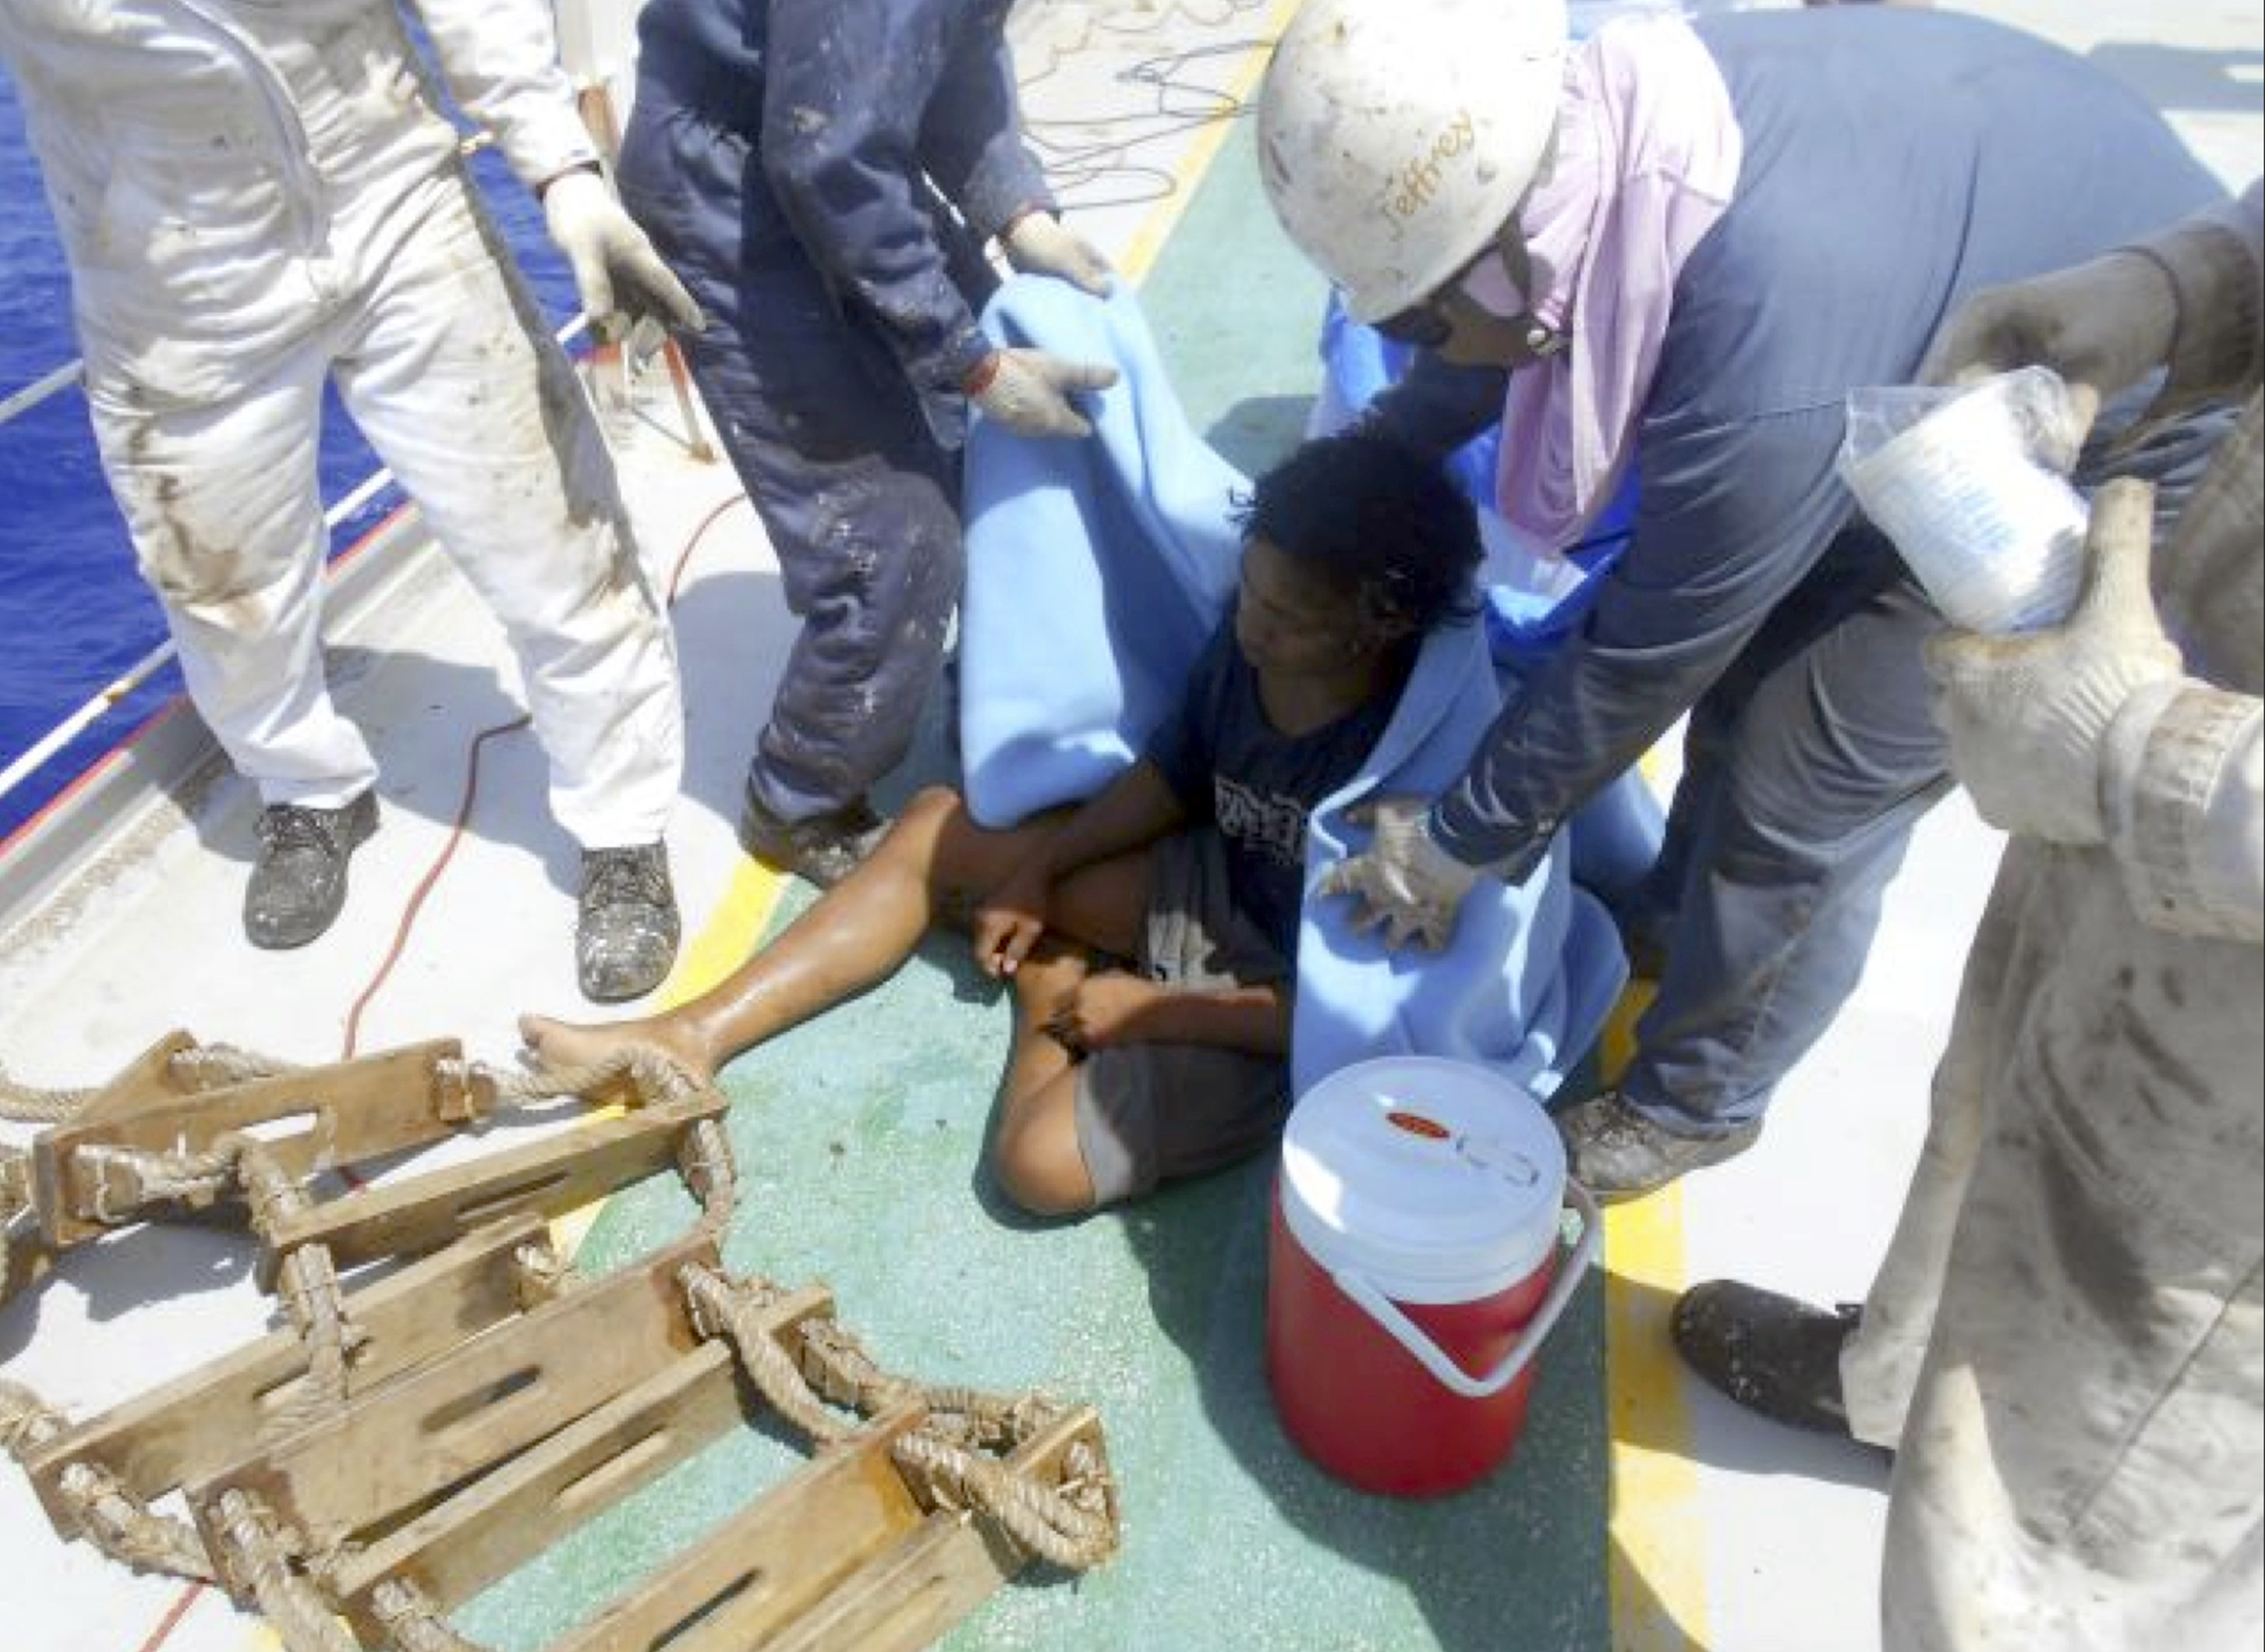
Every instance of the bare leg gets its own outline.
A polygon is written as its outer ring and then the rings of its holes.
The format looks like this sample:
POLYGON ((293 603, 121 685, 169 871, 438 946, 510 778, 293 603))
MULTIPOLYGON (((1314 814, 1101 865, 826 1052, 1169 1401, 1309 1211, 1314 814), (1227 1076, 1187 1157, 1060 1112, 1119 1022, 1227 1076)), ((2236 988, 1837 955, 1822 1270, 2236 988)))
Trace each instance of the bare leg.
POLYGON ((1093 1209, 1096 1195, 1075 1132, 1076 1069, 1067 1049, 1039 1029, 1061 999, 1089 972, 1086 955, 1043 944, 1023 962, 1015 979, 1016 1038, 1001 1090, 998 1121, 988 1154, 993 1173, 1002 1191, 1021 1208, 1041 1216, 1069 1215, 1093 1209))
MULTIPOLYGON (((918 794, 876 849, 853 873, 812 905, 780 936, 710 990, 663 1015, 613 1023, 573 1023, 529 1015, 520 1019, 521 1038, 539 1062, 552 1068, 603 1060, 627 1044, 655 1046, 705 1079, 743 1051, 814 1015, 893 973, 939 919, 961 920, 973 902, 1035 850, 1053 826, 1049 819, 997 833, 975 826, 957 792, 934 787, 918 794)), ((1082 871, 1060 887, 1054 920, 1070 936, 1111 950, 1130 945, 1146 891, 1144 856, 1082 871), (1121 912, 1128 890, 1133 905, 1121 912)))

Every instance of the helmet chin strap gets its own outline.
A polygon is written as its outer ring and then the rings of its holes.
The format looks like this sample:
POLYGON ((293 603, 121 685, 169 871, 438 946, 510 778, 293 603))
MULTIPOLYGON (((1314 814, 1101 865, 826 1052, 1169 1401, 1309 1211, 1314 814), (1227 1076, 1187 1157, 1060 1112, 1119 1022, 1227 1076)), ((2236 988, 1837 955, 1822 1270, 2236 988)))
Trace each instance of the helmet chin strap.
POLYGON ((1529 302, 1533 272, 1525 241, 1513 219, 1505 224, 1495 245, 1437 302, 1440 313, 1451 320, 1459 309, 1510 351, 1512 358, 1502 365, 1513 366, 1560 354, 1569 345, 1568 334, 1542 319, 1529 302))
POLYGON ((1489 257, 1482 255, 1455 285, 1455 292, 1463 301, 1518 335, 1522 359, 1540 360, 1562 353, 1569 344, 1569 334, 1542 319, 1531 302, 1535 286, 1529 249, 1518 221, 1523 201, 1499 229, 1489 257))

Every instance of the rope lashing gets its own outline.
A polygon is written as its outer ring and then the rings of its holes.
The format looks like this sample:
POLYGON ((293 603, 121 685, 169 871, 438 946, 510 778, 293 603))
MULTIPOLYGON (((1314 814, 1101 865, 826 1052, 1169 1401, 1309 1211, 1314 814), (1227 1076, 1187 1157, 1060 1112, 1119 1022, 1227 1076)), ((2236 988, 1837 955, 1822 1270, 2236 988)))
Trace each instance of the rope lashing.
POLYGON ((693 1263, 680 1270, 678 1279, 687 1294, 695 1328, 705 1335, 728 1335, 749 1379, 771 1405, 819 1444, 829 1444, 847 1437, 856 1425, 829 1409, 802 1376, 790 1353, 761 1325, 761 1310, 783 1293, 766 1282, 754 1282, 749 1288, 738 1288, 726 1277, 693 1263))
POLYGON ((17 1080, 0 1064, 0 1119, 25 1123, 58 1124, 74 1118, 101 1088, 47 1088, 33 1086, 17 1080))
POLYGON ((537 1241, 521 1245, 513 1250, 513 1258, 517 1280, 519 1305, 523 1312, 563 1296, 580 1284, 582 1278, 571 1262, 545 1241, 537 1241))
MULTIPOLYGON (((58 1489, 80 1534, 103 1553, 137 1570, 161 1572, 200 1581, 214 1581, 215 1571, 198 1533, 186 1521, 154 1514, 120 1483, 110 1471, 92 1462, 72 1462, 58 1478, 58 1489)), ((0 1447, 21 1466, 69 1430, 69 1419, 21 1385, 0 1379, 0 1447)))
POLYGON ((892 1441, 892 1455, 935 1504, 987 1513, 1027 1551, 1066 1569, 1087 1570, 1110 1556, 1118 1543, 1108 1476, 1097 1455, 1088 1447, 1072 1450, 1064 1484, 1045 1486, 972 1448, 968 1442, 1010 1449, 1061 1413, 1038 1395, 1008 1397, 955 1387, 931 1391, 879 1369, 853 1335, 829 1319, 805 1320, 797 1328, 804 1359, 798 1364, 761 1324, 761 1313, 783 1293, 768 1281, 734 1282, 695 1263, 679 1270, 697 1329, 706 1335, 728 1335, 749 1379, 771 1405, 821 1445, 846 1438, 858 1427, 827 1403, 849 1406, 867 1418, 911 1399, 929 1408, 921 1422, 892 1441))
MULTIPOLYGON (((308 1369, 302 1385, 266 1430, 269 1437, 281 1437, 343 1407, 348 1396, 350 1361, 368 1338, 348 1318, 343 1290, 328 1246, 306 1242, 280 1254, 275 1292, 307 1351, 308 1369)), ((288 1220, 313 1208, 306 1191, 254 1138, 233 1133, 221 1144, 234 1161, 237 1178, 244 1187, 255 1231, 270 1240, 288 1220)))
POLYGON ((236 1592, 250 1594, 288 1652, 363 1652, 358 1641, 336 1617, 313 1583, 291 1563, 301 1546, 259 1500, 239 1487, 222 1491, 215 1505, 227 1577, 236 1592))
MULTIPOLYGON (((1096 1566, 1115 1550, 1117 1532, 1106 1510, 1084 1507, 1061 1487, 1040 1485, 995 1459, 955 1445, 922 1427, 906 1432, 892 1443, 892 1454, 902 1467, 917 1474, 934 1500, 948 1507, 975 1508, 993 1517, 1025 1550, 1064 1569, 1084 1570, 1096 1566)), ((1080 1495, 1097 1488, 1089 1462, 1087 1473, 1075 1474, 1070 1483, 1080 1495)))
POLYGON ((18 1215, 32 1208, 32 1162, 29 1152, 0 1144, 0 1227, 4 1227, 18 1215))
POLYGON ((718 1119, 709 1117, 693 1122, 678 1150, 679 1174, 703 1209, 696 1227, 697 1232, 720 1240, 728 1231, 738 1208, 738 1188, 735 1161, 725 1131, 718 1119))
POLYGON ((174 1052, 168 1059, 169 1072, 188 1090, 200 1092, 312 1069, 305 1066, 222 1043, 193 1046, 174 1052))
POLYGON ((456 1634, 444 1620, 436 1606, 412 1581, 390 1576, 379 1582, 371 1594, 371 1605, 396 1652, 484 1652, 484 1648, 456 1634))
POLYGON ((598 1099, 635 1098, 643 1105, 674 1103, 713 1090, 657 1046, 630 1044, 596 1062, 563 1068, 506 1069, 475 1062, 468 1068, 474 1080, 492 1084, 500 1105, 518 1105, 568 1096, 598 1099))

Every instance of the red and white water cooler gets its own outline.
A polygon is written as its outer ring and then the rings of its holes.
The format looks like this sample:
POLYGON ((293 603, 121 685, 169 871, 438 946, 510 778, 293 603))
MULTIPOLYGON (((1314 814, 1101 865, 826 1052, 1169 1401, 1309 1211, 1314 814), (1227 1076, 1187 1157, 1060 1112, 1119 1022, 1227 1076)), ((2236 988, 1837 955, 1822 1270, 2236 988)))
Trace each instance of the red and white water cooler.
POLYGON ((1519 1086, 1485 1067, 1431 1057, 1389 1057, 1357 1064, 1326 1077, 1297 1102, 1285 1130, 1270 1241, 1266 1355, 1270 1383, 1287 1433, 1320 1466, 1363 1489, 1409 1496, 1453 1492, 1479 1479, 1508 1457, 1522 1425, 1533 1375, 1532 1359, 1595 1256, 1600 1225, 1589 1195, 1568 1179, 1562 1143, 1540 1103, 1519 1086), (1582 1218, 1579 1239, 1561 1264, 1562 1210, 1569 1199, 1582 1218))

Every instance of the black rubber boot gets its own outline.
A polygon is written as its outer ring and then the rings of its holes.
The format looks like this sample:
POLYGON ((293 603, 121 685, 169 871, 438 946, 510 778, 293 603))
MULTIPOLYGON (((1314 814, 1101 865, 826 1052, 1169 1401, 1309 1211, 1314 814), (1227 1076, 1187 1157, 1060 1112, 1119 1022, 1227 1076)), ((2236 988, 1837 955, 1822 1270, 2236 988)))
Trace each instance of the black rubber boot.
POLYGON ((1839 1362, 1842 1348, 1861 1321, 1861 1309, 1850 1304, 1829 1310, 1734 1281, 1714 1281, 1693 1287, 1679 1299, 1671 1321, 1672 1341, 1693 1371, 1742 1407, 1789 1426, 1847 1437, 1851 1434, 1839 1362))
POLYGON ((267 950, 286 950, 306 945, 325 932, 343 908, 347 891, 347 868, 353 851, 374 833, 379 822, 375 791, 367 791, 335 810, 280 804, 265 808, 257 826, 260 848, 245 889, 243 919, 245 935, 253 946, 267 950))
POLYGON ((1606 1090, 1555 1116, 1555 1120, 1567 1153, 1569 1172, 1605 1204, 1615 1203, 1654 1191, 1692 1170, 1726 1161, 1749 1148, 1761 1133, 1759 1122, 1741 1124, 1717 1135, 1693 1136, 1669 1131, 1628 1105, 1615 1090, 1606 1090))
POLYGON ((681 928, 664 845, 652 845, 584 851, 576 943, 579 979, 583 993, 595 1002, 615 1002, 644 995, 662 983, 675 959, 681 928))
POLYGON ((750 790, 746 797, 739 826, 739 840, 746 853, 779 870, 801 877, 821 889, 830 889, 855 870, 885 834, 887 824, 862 800, 837 811, 792 822, 777 816, 750 790))

